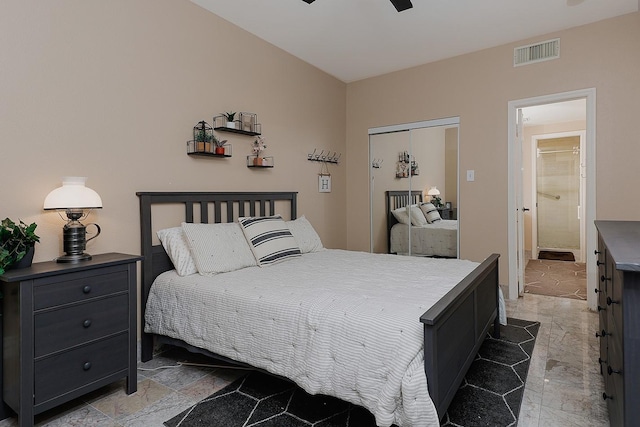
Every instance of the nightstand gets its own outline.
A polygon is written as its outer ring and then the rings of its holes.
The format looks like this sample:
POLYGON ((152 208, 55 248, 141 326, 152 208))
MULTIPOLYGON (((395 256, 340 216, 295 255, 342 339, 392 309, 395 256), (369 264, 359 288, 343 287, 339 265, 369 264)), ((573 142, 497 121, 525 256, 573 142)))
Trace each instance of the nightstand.
POLYGON ((143 257, 116 253, 93 255, 92 260, 72 264, 52 262, 35 263, 29 268, 8 271, 0 277, 3 297, 2 354, 3 365, 2 376, 4 402, 17 413, 20 426, 33 426, 33 416, 119 379, 126 378, 126 393, 130 394, 136 392, 137 330, 137 261, 143 257))

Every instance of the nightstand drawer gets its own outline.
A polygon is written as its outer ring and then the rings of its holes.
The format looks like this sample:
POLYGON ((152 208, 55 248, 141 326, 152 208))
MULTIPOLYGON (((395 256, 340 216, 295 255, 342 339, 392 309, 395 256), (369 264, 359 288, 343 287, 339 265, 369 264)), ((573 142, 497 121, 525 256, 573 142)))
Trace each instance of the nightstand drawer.
POLYGON ((128 334, 124 333, 117 336, 50 357, 44 359, 35 363, 35 379, 34 400, 36 405, 91 383, 109 375, 126 370, 128 366, 128 334))
POLYGON ((49 311, 41 312, 35 315, 34 320, 35 331, 34 356, 39 357, 76 345, 96 339, 128 329, 128 294, 121 294, 116 296, 104 298, 49 311))
POLYGON ((127 291, 128 287, 128 274, 126 266, 118 266, 103 268, 64 275, 64 279, 58 277, 57 281, 50 278, 37 280, 34 287, 34 309, 36 310, 79 301, 123 291, 127 291))

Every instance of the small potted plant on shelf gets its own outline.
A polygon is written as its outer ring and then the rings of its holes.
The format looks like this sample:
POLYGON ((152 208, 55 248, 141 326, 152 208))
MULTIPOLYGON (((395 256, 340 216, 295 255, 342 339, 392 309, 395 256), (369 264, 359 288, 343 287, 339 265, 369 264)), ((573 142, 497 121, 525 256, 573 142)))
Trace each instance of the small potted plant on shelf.
POLYGON ((222 140, 218 139, 214 134, 213 138, 213 142, 215 145, 214 153, 220 155, 224 155, 225 153, 225 149, 224 147, 227 141, 228 140, 222 140))
POLYGON ((12 268, 21 268, 30 266, 32 262, 35 248, 35 243, 39 241, 39 237, 34 232, 37 226, 35 223, 28 225, 21 221, 17 224, 8 218, 5 218, 0 225, 0 274, 4 274, 5 270, 12 268))
POLYGON ((224 112, 226 113, 221 113, 226 119, 227 120, 226 127, 235 129, 236 125, 235 121, 235 116, 236 112, 224 112))
POLYGON ((211 143, 213 139, 213 135, 204 131, 197 131, 195 136, 196 146, 196 151, 201 152, 211 152, 211 143))
POLYGON ((262 136, 258 136, 252 143, 252 147, 255 157, 253 161, 254 166, 262 166, 263 162, 263 158, 262 158, 261 154, 267 147, 266 143, 266 139, 262 136))

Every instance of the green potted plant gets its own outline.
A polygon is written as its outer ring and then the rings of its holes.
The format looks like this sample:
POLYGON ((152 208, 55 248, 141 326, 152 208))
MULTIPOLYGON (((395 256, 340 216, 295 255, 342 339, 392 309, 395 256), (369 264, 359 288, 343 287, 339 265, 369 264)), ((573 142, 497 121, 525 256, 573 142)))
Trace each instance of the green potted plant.
POLYGON ((0 274, 4 274, 5 270, 12 267, 26 267, 30 266, 33 258, 35 243, 39 241, 39 237, 34 233, 37 226, 35 223, 28 225, 21 221, 17 224, 8 218, 5 218, 0 225, 0 274))
POLYGON ((229 128, 234 128, 235 130, 236 124, 234 120, 235 120, 235 116, 236 112, 227 112, 223 113, 220 113, 226 118, 227 122, 226 127, 229 128))
POLYGON ((211 145, 212 140, 213 142, 214 137, 211 133, 204 130, 196 130, 195 135, 196 147, 196 151, 201 152, 212 152, 211 145))
POLYGON ((213 142, 215 146, 214 154, 223 155, 225 154, 225 150, 224 145, 226 144, 227 140, 222 140, 218 139, 214 134, 213 138, 213 142))

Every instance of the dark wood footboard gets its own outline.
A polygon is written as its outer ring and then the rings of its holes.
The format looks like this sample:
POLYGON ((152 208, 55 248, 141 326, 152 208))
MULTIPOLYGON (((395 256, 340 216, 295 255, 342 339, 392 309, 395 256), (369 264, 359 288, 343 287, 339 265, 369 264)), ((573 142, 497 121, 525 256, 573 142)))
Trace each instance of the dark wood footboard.
POLYGON ((444 415, 486 336, 487 332, 493 327, 495 336, 499 335, 499 319, 498 314, 499 300, 498 267, 499 254, 493 254, 486 259, 470 274, 420 317, 420 321, 424 324, 424 364, 430 394, 440 418, 444 415))

